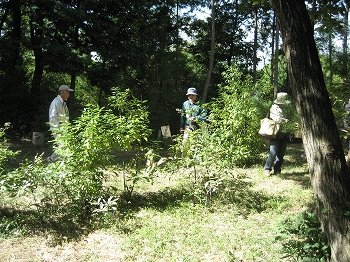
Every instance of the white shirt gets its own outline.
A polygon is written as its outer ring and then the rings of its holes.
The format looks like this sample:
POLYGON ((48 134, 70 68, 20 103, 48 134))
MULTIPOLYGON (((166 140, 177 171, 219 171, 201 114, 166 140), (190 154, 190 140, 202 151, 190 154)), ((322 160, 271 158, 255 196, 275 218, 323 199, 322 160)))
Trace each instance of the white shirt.
POLYGON ((69 120, 69 113, 68 108, 66 104, 59 94, 51 103, 49 110, 49 121, 52 128, 58 128, 59 124, 63 122, 65 122, 69 120))

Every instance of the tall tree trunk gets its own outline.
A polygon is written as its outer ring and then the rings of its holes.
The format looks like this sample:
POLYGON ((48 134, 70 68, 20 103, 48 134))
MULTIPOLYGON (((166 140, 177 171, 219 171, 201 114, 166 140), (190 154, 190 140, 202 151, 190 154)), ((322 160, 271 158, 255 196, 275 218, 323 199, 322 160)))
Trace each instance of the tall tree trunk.
POLYGON ((302 132, 302 136, 306 153, 316 204, 318 217, 327 236, 331 250, 331 261, 350 261, 350 179, 341 142, 335 121, 330 101, 324 80, 321 66, 313 35, 313 29, 303 0, 270 0, 276 14, 284 42, 284 48, 286 56, 292 92, 294 96, 298 113, 300 117, 302 132))
POLYGON ((271 58, 272 56, 271 63, 271 68, 270 81, 271 85, 273 85, 274 73, 273 75, 274 69, 274 63, 275 47, 276 29, 276 17, 274 14, 273 19, 273 24, 272 22, 273 28, 272 34, 271 47, 271 58))
MULTIPOLYGON (((32 48, 34 53, 35 63, 34 73, 33 75, 31 89, 31 95, 34 100, 36 105, 39 98, 40 100, 41 82, 44 69, 43 62, 43 52, 42 48, 43 28, 44 24, 43 19, 40 15, 36 19, 36 14, 33 14, 30 20, 30 31, 32 48), (34 26, 35 23, 39 26, 34 26)), ((36 11, 32 11, 33 13, 36 11)))
POLYGON ((12 48, 9 63, 8 70, 9 68, 9 73, 12 74, 15 72, 15 68, 17 64, 17 60, 19 56, 20 51, 21 35, 21 19, 22 21, 21 12, 21 5, 20 0, 13 0, 10 2, 11 4, 13 16, 13 20, 12 41, 12 48))
POLYGON ((344 21, 344 26, 343 45, 343 58, 342 75, 346 81, 348 78, 348 65, 347 67, 348 56, 347 52, 348 48, 348 44, 347 37, 348 39, 348 34, 349 24, 348 26, 349 20, 348 21, 349 11, 349 1, 347 0, 344 1, 345 6, 344 21))
POLYGON ((257 58, 258 40, 258 8, 254 8, 254 35, 253 58, 253 83, 256 83, 256 78, 257 74, 256 69, 257 71, 257 58))
POLYGON ((275 36, 275 51, 273 63, 274 64, 273 69, 273 78, 274 94, 274 98, 276 98, 278 91, 278 85, 279 65, 279 27, 278 23, 276 23, 275 36))
POLYGON ((330 32, 328 35, 328 49, 329 57, 328 55, 329 62, 328 60, 329 68, 329 88, 331 88, 333 84, 333 62, 332 64, 333 58, 333 48, 332 39, 332 35, 330 32))
POLYGON ((206 82, 204 88, 202 98, 202 100, 205 104, 206 100, 208 91, 211 78, 214 64, 215 43, 215 0, 211 0, 211 7, 212 11, 211 18, 211 51, 209 65, 206 82))
POLYGON ((179 0, 177 0, 176 3, 176 57, 175 74, 175 89, 178 90, 179 86, 179 71, 178 73, 179 64, 178 66, 179 60, 179 0))

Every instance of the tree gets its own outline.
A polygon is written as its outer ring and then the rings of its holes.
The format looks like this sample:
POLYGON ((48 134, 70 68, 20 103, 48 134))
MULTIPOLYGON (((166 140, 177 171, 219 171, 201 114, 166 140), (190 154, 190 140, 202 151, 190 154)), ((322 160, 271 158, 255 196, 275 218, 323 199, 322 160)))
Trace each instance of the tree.
POLYGON ((322 70, 313 34, 313 28, 305 4, 303 0, 271 0, 272 6, 276 14, 282 35, 284 48, 288 65, 288 69, 292 91, 300 119, 302 131, 302 136, 307 157, 312 186, 314 191, 318 217, 327 236, 331 250, 331 261, 350 261, 350 178, 334 116, 323 76, 322 70))
MULTIPOLYGON (((335 51, 335 40, 336 36, 344 34, 344 27, 342 23, 343 18, 342 17, 345 11, 344 7, 339 3, 343 1, 335 0, 329 1, 321 0, 313 1, 309 4, 312 6, 309 12, 310 18, 314 28, 315 39, 318 47, 323 46, 325 55, 327 53, 327 64, 323 65, 324 72, 327 79, 326 83, 329 88, 334 86, 333 80, 334 80, 336 64, 334 63, 335 51)), ((343 64, 343 61, 339 61, 338 64, 343 64)), ((318 50, 322 53, 321 49, 318 50)))
POLYGON ((344 10, 345 8, 344 17, 344 21, 343 40, 343 57, 342 74, 346 81, 348 78, 348 39, 348 35, 349 25, 348 27, 349 19, 348 20, 349 12, 349 1, 347 0, 345 1, 344 2, 344 10))
POLYGON ((211 18, 211 49, 210 54, 209 67, 207 75, 206 83, 205 84, 202 98, 203 102, 206 102, 207 95, 209 87, 211 77, 213 69, 214 64, 215 44, 215 0, 211 0, 211 7, 212 11, 211 18))

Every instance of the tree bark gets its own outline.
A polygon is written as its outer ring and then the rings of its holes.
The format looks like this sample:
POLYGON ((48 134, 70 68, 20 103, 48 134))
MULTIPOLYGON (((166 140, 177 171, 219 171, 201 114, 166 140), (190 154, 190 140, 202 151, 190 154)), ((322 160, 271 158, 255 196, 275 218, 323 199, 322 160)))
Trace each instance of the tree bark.
MULTIPOLYGON (((44 70, 43 61, 44 56, 42 48, 43 34, 44 23, 43 19, 45 19, 39 15, 39 17, 33 14, 30 19, 30 31, 32 48, 34 53, 35 61, 35 67, 33 76, 32 80, 31 91, 31 95, 35 102, 39 101, 40 97, 41 87, 41 83, 44 70), (36 23, 39 26, 35 26, 36 23)), ((36 11, 32 11, 33 13, 36 11)))
POLYGON ((275 53, 273 54, 274 58, 273 63, 274 64, 273 69, 273 78, 274 94, 273 98, 275 99, 277 97, 278 89, 278 84, 279 66, 279 41, 280 35, 279 26, 276 22, 275 35, 275 41, 274 46, 275 44, 275 53))
POLYGON ((344 26, 343 45, 343 59, 342 74, 346 82, 348 78, 348 65, 347 67, 348 56, 347 52, 348 48, 348 39, 347 41, 348 36, 348 32, 349 28, 348 24, 349 20, 348 18, 349 14, 349 1, 347 0, 345 1, 344 2, 344 7, 345 11, 344 16, 344 26))
POLYGON ((12 48, 9 63, 8 69, 10 70, 10 74, 14 74, 20 52, 21 34, 21 23, 22 19, 21 10, 21 4, 20 0, 12 0, 11 2, 10 0, 12 10, 13 20, 12 41, 12 48))
POLYGON ((207 102, 206 101, 208 91, 211 78, 214 64, 215 43, 215 0, 211 0, 211 5, 212 11, 211 20, 211 51, 210 56, 209 67, 207 75, 206 83, 205 84, 203 93, 202 98, 203 103, 207 102))
POLYGON ((254 85, 256 83, 257 73, 257 58, 258 40, 258 9, 256 6, 254 9, 254 37, 253 54, 253 81, 254 85))
POLYGON ((292 91, 300 119, 302 131, 302 136, 306 153, 316 204, 316 212, 328 239, 331 250, 331 261, 350 261, 350 179, 340 138, 336 125, 331 104, 326 87, 313 35, 313 29, 303 0, 270 0, 277 17, 283 40, 284 49, 286 56, 292 91))
POLYGON ((271 43, 271 67, 270 82, 273 86, 274 82, 274 65, 275 45, 276 32, 277 26, 276 27, 277 22, 276 21, 276 17, 274 13, 273 20, 273 27, 271 43))

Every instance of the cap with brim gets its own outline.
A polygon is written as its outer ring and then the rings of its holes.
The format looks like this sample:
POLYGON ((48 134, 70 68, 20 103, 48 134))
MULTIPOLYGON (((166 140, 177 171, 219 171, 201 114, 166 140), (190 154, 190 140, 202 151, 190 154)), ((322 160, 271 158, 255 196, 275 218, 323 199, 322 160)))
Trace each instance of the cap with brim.
POLYGON ((74 90, 70 88, 66 85, 62 85, 59 87, 59 91, 74 91, 74 90))

